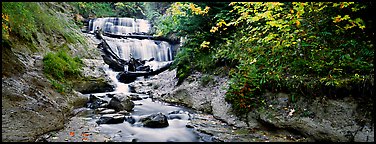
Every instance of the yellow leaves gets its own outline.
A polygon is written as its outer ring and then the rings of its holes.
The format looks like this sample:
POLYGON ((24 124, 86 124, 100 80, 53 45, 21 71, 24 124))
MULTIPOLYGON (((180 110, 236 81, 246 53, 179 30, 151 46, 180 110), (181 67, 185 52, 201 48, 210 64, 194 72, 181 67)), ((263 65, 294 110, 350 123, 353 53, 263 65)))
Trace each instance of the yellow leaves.
POLYGON ((219 23, 215 24, 219 27, 222 27, 222 25, 226 25, 226 23, 222 18, 219 23))
POLYGON ((333 18, 333 23, 338 23, 342 21, 346 21, 352 25, 346 24, 344 28, 347 30, 348 29, 350 29, 357 26, 361 29, 363 30, 365 27, 363 20, 359 18, 354 19, 356 20, 350 19, 352 18, 348 15, 346 15, 342 17, 341 15, 337 15, 337 16, 333 18))
POLYGON ((120 7, 124 7, 125 6, 122 2, 118 2, 114 4, 116 5, 114 6, 120 7))
POLYGON ((339 15, 336 17, 332 19, 334 19, 333 22, 336 23, 337 23, 341 21, 341 16, 339 15))
POLYGON ((233 23, 229 24, 228 24, 222 19, 215 25, 217 26, 213 26, 210 31, 211 32, 213 33, 219 30, 217 29, 223 27, 223 30, 227 30, 228 29, 224 26, 229 26, 233 23))
POLYGON ((202 10, 201 7, 199 7, 196 5, 192 3, 186 3, 174 2, 169 9, 169 14, 175 15, 179 15, 186 16, 189 9, 190 10, 192 11, 192 14, 199 15, 203 15, 207 14, 210 8, 211 7, 206 6, 205 9, 202 10))
POLYGON ((301 26, 300 25, 300 21, 299 20, 295 20, 297 21, 295 22, 297 27, 301 26))
POLYGON ((214 32, 218 31, 218 27, 215 27, 215 26, 211 28, 210 32, 214 33, 214 32))
POLYGON ((184 15, 184 14, 180 9, 181 6, 180 2, 175 2, 177 3, 173 3, 169 9, 170 14, 175 15, 184 15))
POLYGON ((2 13, 2 19, 8 22, 9 20, 9 15, 2 13))
POLYGON ((203 15, 207 13, 208 13, 209 9, 209 8, 207 5, 204 10, 203 9, 202 11, 200 7, 196 7, 196 5, 192 3, 190 3, 189 6, 191 10, 192 10, 194 14, 199 15, 203 15))
POLYGON ((2 31, 3 37, 4 39, 8 39, 9 35, 9 32, 11 32, 11 28, 9 26, 9 15, 7 14, 2 13, 2 31))
POLYGON ((199 46, 202 48, 208 48, 210 43, 211 42, 203 41, 201 45, 199 46))

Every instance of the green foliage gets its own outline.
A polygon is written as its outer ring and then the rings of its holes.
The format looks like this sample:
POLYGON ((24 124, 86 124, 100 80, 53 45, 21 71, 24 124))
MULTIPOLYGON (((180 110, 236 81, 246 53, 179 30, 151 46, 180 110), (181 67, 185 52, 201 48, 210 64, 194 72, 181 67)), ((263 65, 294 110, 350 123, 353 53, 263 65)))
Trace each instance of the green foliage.
POLYGON ((126 17, 140 18, 143 19, 145 18, 144 10, 144 3, 142 2, 118 2, 114 4, 115 6, 115 11, 117 16, 126 17))
POLYGON ((72 20, 66 20, 63 16, 59 16, 60 14, 50 9, 48 5, 44 3, 28 2, 2 2, 2 16, 8 18, 3 20, 3 27, 6 26, 3 30, 2 36, 6 39, 19 39, 26 42, 26 44, 30 44, 30 48, 35 47, 38 41, 37 33, 44 33, 48 35, 60 35, 69 43, 74 43, 78 42, 83 44, 87 43, 82 39, 84 38, 70 29, 75 26, 72 20))
POLYGON ((70 79, 76 79, 81 77, 81 71, 83 63, 81 59, 78 57, 74 57, 74 58, 67 54, 68 53, 64 50, 60 50, 56 53, 51 53, 51 52, 46 54, 43 59, 44 67, 44 74, 48 76, 49 77, 51 82, 56 89, 60 92, 64 92, 66 88, 65 89, 66 85, 69 85, 67 80, 70 79))
POLYGON ((213 76, 211 75, 203 75, 201 78, 201 85, 204 86, 205 86, 213 82, 214 80, 213 76))
POLYGON ((31 9, 37 7, 37 4, 35 3, 7 2, 2 2, 2 15, 7 15, 8 19, 7 21, 8 23, 8 27, 11 29, 9 34, 16 33, 26 40, 32 40, 32 34, 35 33, 35 32, 37 28, 35 24, 35 18, 33 14, 34 11, 31 9))
POLYGON ((336 97, 354 94, 372 85, 359 84, 369 81, 368 77, 372 77, 374 47, 371 30, 372 24, 362 13, 370 11, 366 3, 344 2, 337 3, 329 2, 288 2, 284 3, 268 2, 215 3, 207 3, 173 3, 169 9, 167 14, 161 17, 157 29, 158 34, 167 36, 173 34, 187 38, 175 60, 179 81, 189 75, 191 71, 196 70, 208 73, 219 63, 225 67, 229 67, 230 85, 226 95, 226 100, 231 102, 237 112, 246 112, 264 103, 263 93, 267 91, 294 93, 294 102, 298 95, 311 96, 319 96, 328 95, 336 97), (209 11, 202 12, 204 8, 208 7, 209 11), (356 86, 358 90, 351 89, 356 86), (354 78, 356 74, 359 78, 354 78))
POLYGON ((126 17, 141 18, 145 18, 144 9, 144 2, 73 2, 72 5, 76 7, 78 11, 77 12, 86 18, 103 17, 126 17))
POLYGON ((114 8, 114 3, 112 2, 75 2, 71 4, 73 5, 78 9, 78 13, 87 18, 90 17, 109 17, 116 16, 116 14, 114 8))
MULTIPOLYGON (((160 19, 165 13, 167 9, 171 4, 173 2, 145 2, 143 3, 144 7, 143 9, 146 19, 148 19, 152 25, 158 25, 158 21, 160 21, 160 19)), ((155 29, 156 28, 152 27, 151 33, 155 33, 155 29)))

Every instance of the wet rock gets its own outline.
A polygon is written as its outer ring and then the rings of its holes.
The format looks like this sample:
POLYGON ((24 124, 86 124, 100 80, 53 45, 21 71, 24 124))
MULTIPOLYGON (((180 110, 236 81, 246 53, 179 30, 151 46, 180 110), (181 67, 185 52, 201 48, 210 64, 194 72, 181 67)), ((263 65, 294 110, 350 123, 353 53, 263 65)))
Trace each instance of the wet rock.
POLYGON ((109 103, 108 107, 117 110, 115 111, 120 111, 124 110, 128 111, 132 111, 132 109, 133 109, 135 105, 128 97, 123 94, 115 94, 115 96, 111 98, 110 102, 109 103))
POLYGON ((129 115, 130 113, 128 111, 125 110, 117 112, 118 114, 129 115))
POLYGON ((130 122, 128 123, 133 124, 137 121, 131 116, 126 116, 125 119, 125 121, 130 122))
POLYGON ((115 113, 115 110, 113 109, 105 109, 107 110, 100 111, 99 114, 111 114, 115 113))
POLYGON ((141 118, 140 120, 143 124, 145 127, 156 128, 161 128, 169 126, 167 119, 167 116, 163 115, 165 114, 159 113, 155 113, 157 114, 153 114, 148 116, 144 118, 141 118))
POLYGON ((115 124, 124 122, 125 116, 120 114, 108 114, 101 116, 99 120, 95 122, 98 124, 115 124))
POLYGON ((111 98, 116 94, 106 94, 107 97, 111 98))
POLYGON ((89 97, 89 102, 87 103, 87 107, 92 109, 96 109, 102 107, 106 107, 108 102, 96 96, 91 94, 89 97))
POLYGON ((129 97, 131 100, 142 100, 142 99, 139 95, 135 94, 130 94, 129 97))

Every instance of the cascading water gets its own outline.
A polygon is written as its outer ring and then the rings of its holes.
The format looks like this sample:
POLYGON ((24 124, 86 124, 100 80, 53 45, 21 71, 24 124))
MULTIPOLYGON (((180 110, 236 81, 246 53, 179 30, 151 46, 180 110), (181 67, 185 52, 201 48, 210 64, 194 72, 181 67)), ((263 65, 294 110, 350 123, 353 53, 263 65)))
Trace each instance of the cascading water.
MULTIPOLYGON (((107 37, 105 36, 103 37, 110 46, 111 49, 121 58, 125 60, 129 59, 130 54, 132 54, 134 58, 144 60, 148 59, 153 58, 157 61, 169 61, 173 60, 172 49, 171 45, 167 42, 163 41, 159 41, 146 39, 142 40, 132 38, 122 39, 107 37)), ((150 26, 149 21, 141 19, 125 18, 99 18, 90 20, 89 25, 89 33, 92 33, 99 28, 103 30, 106 33, 120 35, 126 35, 133 34, 137 33, 138 35, 143 34, 148 34, 150 30, 150 26)))
MULTIPOLYGON (((114 124, 100 124, 97 128, 100 133, 107 135, 114 141, 122 142, 139 141, 145 142, 150 141, 168 142, 169 141, 192 142, 203 141, 195 134, 194 134, 192 129, 186 127, 192 111, 185 108, 171 105, 153 100, 148 95, 136 94, 142 96, 143 100, 134 101, 135 105, 134 109, 130 113, 128 117, 134 118, 136 122, 133 124, 126 121, 122 123, 114 124), (168 120, 169 126, 162 128, 153 128, 143 127, 140 121, 141 118, 159 112, 169 116, 168 120)), ((142 40, 129 38, 125 39, 120 39, 103 36, 103 38, 108 44, 114 53, 122 59, 128 60, 131 53, 134 58, 144 60, 154 58, 155 60, 151 62, 148 62, 144 65, 150 65, 152 69, 156 69, 169 61, 173 60, 171 46, 168 42, 151 40, 146 39, 142 40)), ((90 32, 93 32, 97 27, 102 28, 105 32, 115 34, 125 34, 142 32, 147 33, 150 28, 150 24, 145 20, 126 18, 99 18, 90 21, 90 32)), ((104 69, 106 73, 113 81, 116 87, 115 91, 111 92, 92 94, 109 101, 112 98, 108 98, 107 94, 111 94, 122 93, 127 95, 131 95, 127 84, 121 83, 116 79, 116 75, 120 72, 113 72, 107 64, 104 69)), ((101 115, 91 115, 92 118, 91 123, 99 119, 101 115)), ((135 83, 139 81, 136 80, 135 83)))
POLYGON ((141 19, 127 18, 113 18, 109 17, 111 18, 101 18, 93 19, 89 21, 89 33, 94 33, 94 31, 98 28, 102 28, 103 31, 108 33, 120 35, 127 35, 133 33, 149 33, 151 25, 150 26, 149 21, 141 19))
POLYGON ((144 40, 133 39, 131 38, 125 39, 121 39, 106 37, 104 37, 104 38, 110 46, 111 48, 117 55, 118 56, 123 59, 129 59, 130 54, 132 54, 134 58, 144 60, 148 59, 153 58, 157 61, 171 61, 173 58, 172 54, 171 45, 168 43, 164 41, 157 41, 144 39, 144 40))

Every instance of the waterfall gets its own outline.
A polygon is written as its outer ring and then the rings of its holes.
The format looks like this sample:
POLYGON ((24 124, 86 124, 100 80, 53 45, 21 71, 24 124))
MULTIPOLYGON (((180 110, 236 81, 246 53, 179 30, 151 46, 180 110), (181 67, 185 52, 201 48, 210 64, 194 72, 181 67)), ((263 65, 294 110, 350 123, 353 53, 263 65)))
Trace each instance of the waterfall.
MULTIPOLYGON (((103 37, 111 48, 114 53, 122 59, 128 60, 131 53, 135 59, 147 60, 153 57, 155 61, 169 61, 173 60, 172 47, 169 43, 165 41, 161 41, 145 39, 142 40, 130 38, 123 39, 115 38, 105 36, 103 37)), ((89 33, 93 33, 99 26, 104 32, 113 34, 118 35, 126 35, 138 33, 136 34, 140 35, 144 35, 149 33, 151 25, 148 20, 129 18, 113 18, 99 18, 93 19, 89 21, 89 33)))
POLYGON ((127 35, 133 33, 149 33, 151 25, 148 20, 129 18, 122 18, 111 17, 107 18, 99 18, 93 19, 89 21, 89 33, 94 33, 94 32, 98 27, 103 29, 102 30, 105 32, 118 35, 127 35))
POLYGON ((126 59, 125 60, 129 59, 130 54, 132 53, 133 57, 137 59, 146 60, 153 58, 157 61, 169 61, 173 60, 171 46, 168 42, 162 41, 147 40, 147 39, 142 40, 129 38, 127 39, 119 39, 115 38, 105 37, 104 38, 110 46, 113 51, 122 59, 126 59))

